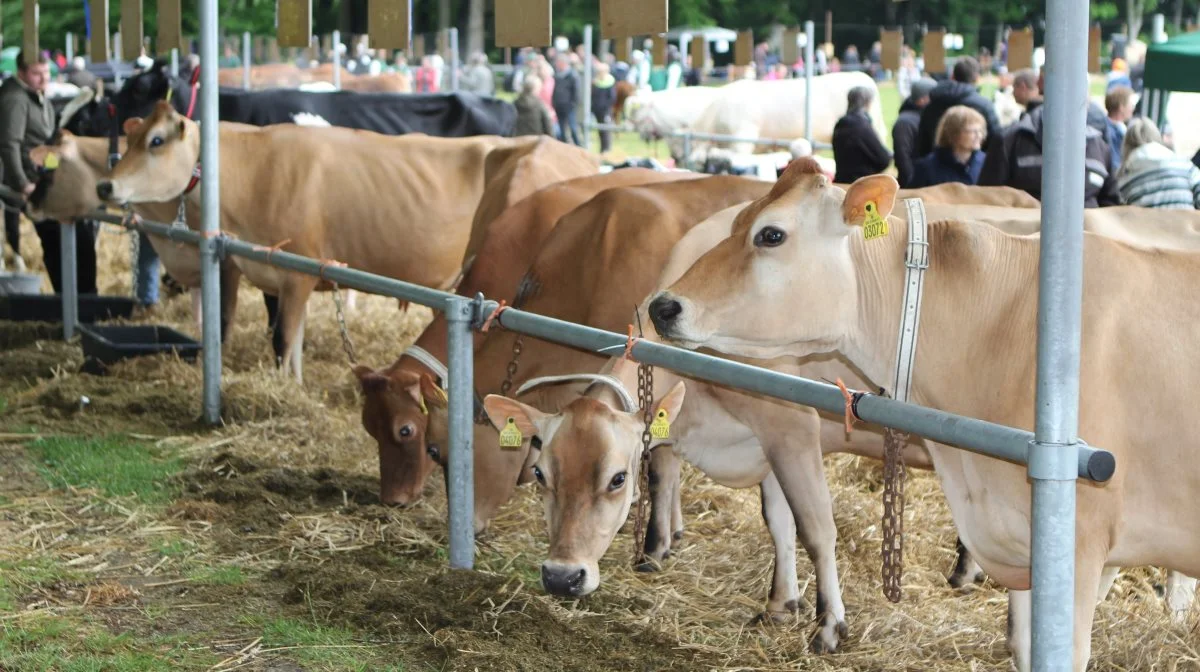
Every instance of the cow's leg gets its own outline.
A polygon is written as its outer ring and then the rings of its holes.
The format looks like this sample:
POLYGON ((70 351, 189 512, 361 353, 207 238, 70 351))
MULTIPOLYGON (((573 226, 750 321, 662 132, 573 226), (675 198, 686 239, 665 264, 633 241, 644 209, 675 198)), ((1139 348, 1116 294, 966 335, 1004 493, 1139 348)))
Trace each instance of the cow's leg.
POLYGON ((954 570, 948 581, 952 588, 957 590, 980 583, 984 580, 985 575, 982 569, 975 561, 968 550, 962 542, 960 537, 956 539, 957 558, 954 570))
POLYGON ((1170 610, 1172 622, 1176 624, 1181 624, 1185 622, 1194 603, 1197 579, 1187 576, 1175 571, 1169 571, 1166 593, 1167 603, 1170 610))
POLYGON ((355 289, 346 289, 346 296, 345 309, 348 311, 352 311, 356 308, 358 293, 355 289))
POLYGON ((672 537, 673 541, 679 541, 683 538, 684 530, 684 524, 682 512, 681 499, 682 483, 681 485, 681 475, 676 484, 676 493, 673 498, 672 507, 672 537))
POLYGON ((837 650, 840 637, 846 636, 845 610, 840 589, 835 553, 837 531, 833 516, 831 499, 824 473, 820 443, 820 421, 816 411, 806 410, 793 417, 791 422, 774 422, 767 426, 758 426, 754 428, 791 508, 801 541, 814 565, 818 585, 816 611, 819 628, 811 642, 811 649, 818 654, 837 650), (779 427, 786 427, 786 434, 779 431, 779 427))
POLYGON ((644 550, 647 559, 638 565, 638 571, 656 571, 661 563, 670 553, 673 516, 679 497, 679 483, 681 475, 681 463, 670 445, 656 447, 652 452, 648 475, 651 509, 646 531, 644 550))
POLYGON ((278 364, 283 373, 292 373, 298 382, 302 382, 302 372, 301 368, 304 320, 308 300, 317 283, 317 279, 293 274, 284 283, 278 298, 278 325, 281 343, 278 364))
POLYGON ((1030 672, 1031 668, 1032 626, 1032 591, 1009 590, 1009 595, 1007 629, 1007 641, 1012 658, 1010 667, 1017 672, 1030 672))
POLYGON ((279 302, 278 297, 272 295, 264 292, 263 298, 268 320, 268 329, 271 334, 271 338, 273 353, 275 357, 276 365, 278 366, 283 356, 283 340, 279 322, 279 302))
POLYGON ((1090 658, 1092 628, 1101 580, 1105 571, 1104 562, 1108 551, 1089 547, 1076 550, 1076 571, 1074 629, 1074 671, 1085 672, 1090 658))
POLYGON ((202 305, 200 288, 196 287, 189 290, 192 304, 192 308, 195 321, 197 327, 198 333, 203 334, 203 322, 202 305))
POLYGON ((773 578, 765 611, 754 620, 760 622, 784 622, 798 613, 803 604, 803 599, 800 593, 796 568, 796 537, 797 531, 794 516, 778 480, 774 474, 769 474, 760 485, 762 514, 773 540, 775 551, 773 578))
POLYGON ((233 261, 228 259, 221 264, 221 304, 220 308, 221 330, 221 343, 226 342, 232 324, 236 313, 238 301, 238 292, 241 275, 241 271, 233 261))

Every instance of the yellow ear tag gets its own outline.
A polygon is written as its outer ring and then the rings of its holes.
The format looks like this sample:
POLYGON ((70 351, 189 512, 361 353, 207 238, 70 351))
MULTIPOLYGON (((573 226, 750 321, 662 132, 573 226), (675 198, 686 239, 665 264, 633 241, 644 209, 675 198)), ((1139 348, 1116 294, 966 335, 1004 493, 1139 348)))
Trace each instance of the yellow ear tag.
POLYGON ((888 226, 886 220, 880 216, 875 201, 867 201, 864 206, 865 212, 865 217, 863 225, 863 232, 864 240, 869 240, 888 235, 888 226))
POLYGON ((499 434, 499 443, 500 447, 509 449, 520 448, 523 442, 523 436, 520 430, 516 425, 514 417, 508 417, 504 427, 499 434))
POLYGON ((434 385, 434 389, 437 393, 443 403, 448 403, 448 396, 445 390, 438 386, 434 385))
POLYGON ((55 153, 51 152, 46 155, 44 162, 44 167, 48 170, 56 170, 59 166, 59 159, 55 153))
POLYGON ((426 403, 422 395, 420 398, 420 408, 423 414, 428 416, 429 412, 426 403))
POLYGON ((660 408, 656 413, 655 419, 651 422, 650 429, 651 437, 659 439, 669 439, 670 425, 667 412, 660 408))

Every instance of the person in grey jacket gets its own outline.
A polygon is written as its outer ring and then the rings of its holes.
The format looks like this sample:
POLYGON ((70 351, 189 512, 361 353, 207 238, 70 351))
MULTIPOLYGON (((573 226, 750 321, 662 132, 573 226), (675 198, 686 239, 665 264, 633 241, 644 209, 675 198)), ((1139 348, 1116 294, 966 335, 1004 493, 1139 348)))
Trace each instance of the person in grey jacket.
POLYGON ((556 60, 555 86, 552 96, 552 104, 559 122, 559 141, 568 142, 568 132, 571 142, 582 147, 583 139, 577 116, 577 109, 579 105, 582 91, 579 75, 571 65, 567 56, 559 55, 556 60))
POLYGON ((481 96, 493 96, 495 91, 495 78, 487 62, 487 57, 482 53, 475 53, 470 57, 468 66, 464 71, 461 83, 462 90, 481 96))
MULTIPOLYGON (((43 54, 28 56, 23 51, 16 56, 17 74, 0 85, 0 164, 3 170, 3 184, 28 198, 35 190, 38 174, 29 154, 31 149, 47 143, 56 130, 56 112, 44 93, 50 78, 48 58, 43 54)), ((76 224, 78 276, 78 289, 81 294, 96 293, 96 278, 94 237, 91 223, 76 224)), ((42 243, 45 265, 56 293, 61 292, 60 226, 56 221, 35 222, 35 229, 42 243)), ((14 251, 18 254, 19 214, 5 209, 5 227, 14 251)))

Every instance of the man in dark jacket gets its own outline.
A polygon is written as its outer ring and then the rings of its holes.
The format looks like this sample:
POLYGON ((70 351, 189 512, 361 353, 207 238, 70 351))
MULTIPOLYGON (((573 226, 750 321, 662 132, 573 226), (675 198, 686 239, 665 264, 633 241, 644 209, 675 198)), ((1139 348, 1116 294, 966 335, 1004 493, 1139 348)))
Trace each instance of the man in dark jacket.
POLYGON ((947 110, 956 105, 968 106, 983 115, 987 126, 987 136, 989 140, 1000 135, 1001 127, 993 105, 978 92, 976 86, 980 71, 980 66, 974 58, 968 56, 959 59, 955 64, 952 74, 952 79, 939 83, 930 94, 930 101, 921 114, 916 146, 917 156, 924 156, 933 150, 938 123, 947 110))
MULTIPOLYGON (((612 111, 616 101, 616 80, 610 73, 608 64, 602 62, 598 62, 593 64, 593 83, 591 95, 591 113, 597 122, 601 124, 612 124, 612 111)), ((612 142, 612 133, 602 129, 599 133, 602 155, 610 150, 612 142)))
POLYGON ((832 137, 832 145, 836 166, 835 183, 849 184, 861 177, 881 173, 891 164, 892 156, 876 133, 867 112, 874 97, 872 89, 865 87, 854 87, 848 93, 848 113, 836 123, 832 137))
MULTIPOLYGON (((48 58, 41 54, 32 54, 27 62, 23 51, 16 56, 17 74, 0 85, 0 164, 3 168, 3 182, 9 188, 28 197, 33 193, 38 177, 37 171, 29 155, 30 149, 47 143, 56 129, 55 110, 44 94, 50 77, 48 58)), ((78 275, 78 289, 80 293, 96 293, 95 247, 92 226, 81 222, 76 225, 78 275)), ((45 264, 55 292, 61 292, 60 226, 56 221, 35 222, 35 229, 42 243, 45 264)), ((6 230, 16 254, 19 231, 19 215, 6 208, 5 213, 6 230)))
POLYGON ((915 147, 922 111, 929 102, 931 92, 938 84, 930 78, 922 78, 912 84, 910 96, 903 103, 892 130, 894 160, 898 173, 898 182, 902 188, 908 188, 912 179, 914 162, 921 157, 917 155, 915 147))
POLYGON ((581 85, 579 76, 571 66, 569 59, 566 55, 560 55, 555 59, 556 70, 552 102, 559 124, 559 131, 558 140, 567 142, 567 135, 569 130, 572 143, 582 146, 583 139, 577 119, 577 110, 581 96, 581 85))
MULTIPOLYGON (((1039 106, 998 136, 989 139, 984 164, 977 184, 984 186, 1007 186, 1023 190, 1040 200, 1042 185, 1043 143, 1043 106, 1039 106)), ((1115 176, 1108 145, 1103 134, 1089 125, 1085 130, 1085 207, 1119 205, 1115 176)))

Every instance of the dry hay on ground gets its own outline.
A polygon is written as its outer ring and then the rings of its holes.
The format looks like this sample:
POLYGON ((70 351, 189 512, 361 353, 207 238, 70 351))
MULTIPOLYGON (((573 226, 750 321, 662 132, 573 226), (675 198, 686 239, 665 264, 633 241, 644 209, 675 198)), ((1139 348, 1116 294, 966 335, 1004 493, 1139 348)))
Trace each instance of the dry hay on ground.
MULTIPOLYGON (((757 491, 720 488, 685 466, 684 501, 685 537, 661 573, 643 574, 629 569, 631 524, 626 526, 600 567, 604 575, 600 590, 585 600, 561 600, 543 594, 537 570, 547 551, 541 507, 533 487, 522 487, 478 544, 476 573, 446 570, 445 501, 440 474, 430 480, 426 500, 404 511, 378 505, 376 447, 360 427, 358 395, 342 349, 328 294, 311 301, 303 387, 272 372, 264 311, 255 291, 243 288, 241 314, 226 349, 224 426, 211 432, 195 424, 201 380, 198 367, 160 357, 131 361, 102 378, 76 374, 77 360, 68 358, 54 377, 39 363, 37 384, 20 384, 0 422, 65 433, 134 432, 177 447, 189 462, 180 497, 160 512, 118 501, 102 517, 93 492, 68 493, 66 505, 44 493, 22 493, 0 512, 0 559, 43 556, 86 569, 100 567, 93 582, 65 585, 28 597, 47 609, 77 608, 86 600, 173 603, 168 626, 187 633, 207 616, 197 604, 306 615, 397 649, 397 659, 463 669, 1007 670, 1005 593, 988 583, 963 596, 952 593, 943 579, 952 566, 955 534, 940 490, 932 475, 912 472, 907 491, 904 597, 898 606, 886 602, 879 589, 881 468, 875 461, 841 456, 826 459, 839 535, 838 558, 851 633, 840 654, 820 657, 807 654, 811 609, 798 625, 748 625, 762 607, 771 573, 772 544, 760 518, 757 491), (194 585, 179 573, 196 564, 243 567, 249 578, 242 586, 194 585), (175 535, 186 552, 163 560, 145 549, 163 534, 175 535), (62 518, 85 520, 98 518, 69 532, 62 518), (137 580, 110 568, 135 565, 137 580), (77 400, 86 394, 92 402, 81 410, 77 400), (113 592, 113 581, 131 590, 113 592)), ((1195 616, 1184 626, 1171 625, 1155 588, 1165 577, 1156 569, 1126 570, 1094 627, 1093 670, 1199 670, 1195 616)), ((401 315, 392 300, 363 296, 358 311, 346 316, 362 361, 377 366, 390 362, 430 319, 427 310, 401 315)), ((71 346, 26 338, 26 343, 0 359, 0 379, 11 381, 20 361, 40 351, 63 357, 71 346)), ((190 301, 181 296, 167 301, 154 320, 190 332, 190 301)), ((816 600, 811 564, 800 553, 801 586, 810 605, 816 600)), ((102 246, 103 273, 120 266, 119 255, 102 246)), ((226 632, 236 620, 217 610, 226 632)), ((101 286, 118 286, 122 279, 107 277, 101 286)), ((105 236, 104 247, 127 241, 105 236)))

